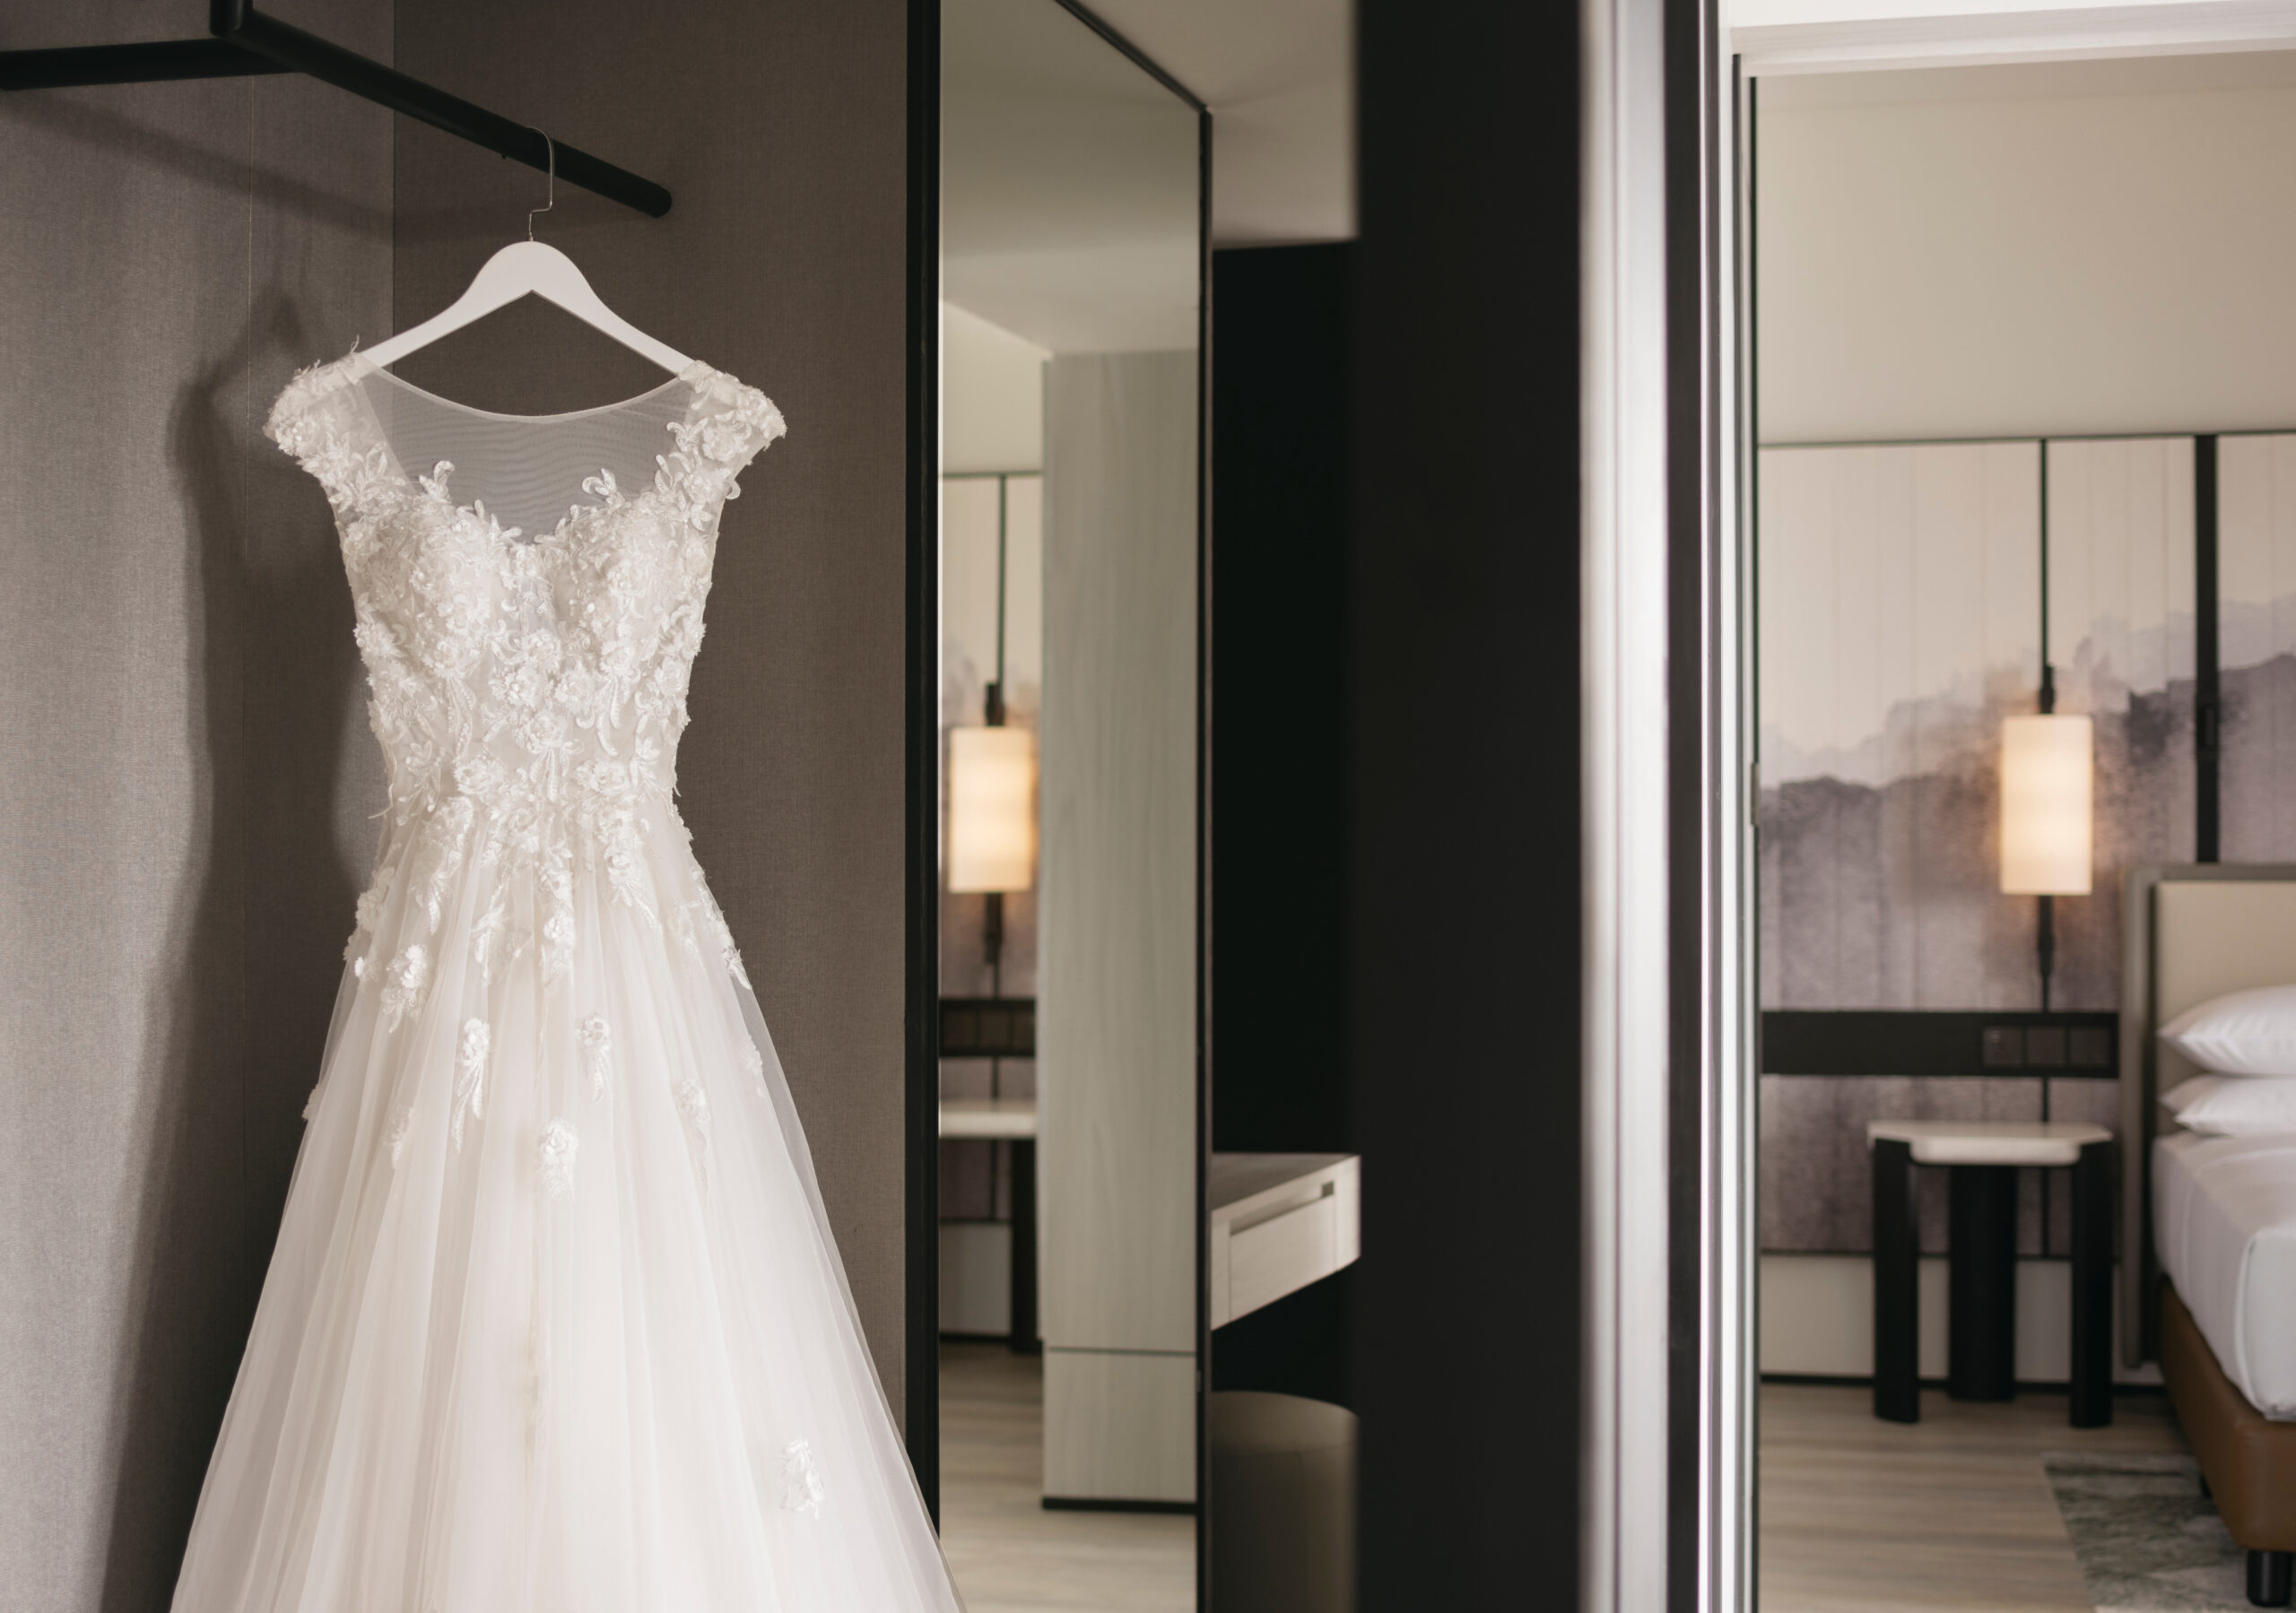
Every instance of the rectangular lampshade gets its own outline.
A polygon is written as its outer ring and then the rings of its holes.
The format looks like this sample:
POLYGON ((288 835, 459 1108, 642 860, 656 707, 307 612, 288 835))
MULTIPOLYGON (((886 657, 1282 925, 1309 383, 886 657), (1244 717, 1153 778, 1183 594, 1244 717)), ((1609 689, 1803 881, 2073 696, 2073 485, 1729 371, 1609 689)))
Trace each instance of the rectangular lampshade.
POLYGON ((2093 730, 2089 716, 2044 715, 2009 717, 2004 722, 2001 784, 2001 890, 2005 894, 2087 895, 2092 887, 2093 730))
POLYGON ((1002 727, 956 727, 950 733, 948 889, 954 893, 1017 892, 1031 888, 1036 851, 1036 759, 1033 733, 1023 728, 1002 727))

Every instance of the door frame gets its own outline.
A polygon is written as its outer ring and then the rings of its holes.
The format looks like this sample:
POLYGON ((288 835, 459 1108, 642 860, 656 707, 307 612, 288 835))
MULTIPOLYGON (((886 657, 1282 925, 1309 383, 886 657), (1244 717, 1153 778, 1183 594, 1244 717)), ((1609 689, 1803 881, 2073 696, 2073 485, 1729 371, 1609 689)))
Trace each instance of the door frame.
MULTIPOLYGON (((1700 1373, 1673 1375, 1670 1613, 1756 1608, 1759 1260, 1752 1214, 1758 1191, 1756 878, 1753 816, 1758 787, 1754 498, 1758 490, 1758 236, 1755 224, 1758 80, 1765 77, 2296 48, 2296 0, 2277 0, 2254 11, 2154 3, 2064 11, 1960 12, 1910 18, 1896 14, 1735 28, 1715 37, 1707 78, 1721 121, 1709 142, 1724 200, 1698 239, 1727 268, 1718 279, 1718 306, 1728 309, 1713 346, 1720 384, 1708 386, 1726 526, 1710 551, 1736 590, 1718 622, 1736 642, 1715 646, 1734 671, 1726 704, 1700 713, 1714 736, 1735 735, 1744 764, 1730 788, 1738 822, 1717 832, 1741 847, 1738 856, 1718 859, 1705 899, 1736 904, 1709 938, 1733 937, 1735 957, 1714 980, 1710 1005, 1735 1015, 1707 1045, 1737 1062, 1735 1079, 1709 1079, 1701 1103, 1710 1123, 1698 1158, 1716 1189, 1735 1201, 1709 1218, 1678 1175, 1673 1212, 1675 1315, 1697 1295, 1709 1355, 1700 1373)), ((1687 1091, 1677 1080, 1675 1137, 1685 1137, 1687 1091)), ((1678 543, 1688 536, 1687 515, 1678 509, 1678 543)))

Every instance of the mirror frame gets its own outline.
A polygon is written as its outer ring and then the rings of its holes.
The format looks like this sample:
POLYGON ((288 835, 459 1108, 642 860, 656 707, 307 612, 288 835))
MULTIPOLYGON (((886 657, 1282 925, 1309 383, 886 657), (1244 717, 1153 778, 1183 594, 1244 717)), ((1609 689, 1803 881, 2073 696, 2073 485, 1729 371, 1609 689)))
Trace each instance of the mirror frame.
MULTIPOLYGON (((909 0, 907 44, 907 454, 904 750, 905 757, 904 1434, 913 1470, 935 1527, 940 1523, 939 1345, 939 535, 941 0, 909 0)), ((1156 82, 1196 116, 1198 235, 1196 578, 1196 1401, 1197 1607, 1209 1608, 1209 1535, 1205 1501, 1210 1457, 1204 1434, 1210 1358, 1205 1191, 1210 1146, 1212 113, 1207 104, 1115 29, 1075 0, 1051 0, 1156 82)))

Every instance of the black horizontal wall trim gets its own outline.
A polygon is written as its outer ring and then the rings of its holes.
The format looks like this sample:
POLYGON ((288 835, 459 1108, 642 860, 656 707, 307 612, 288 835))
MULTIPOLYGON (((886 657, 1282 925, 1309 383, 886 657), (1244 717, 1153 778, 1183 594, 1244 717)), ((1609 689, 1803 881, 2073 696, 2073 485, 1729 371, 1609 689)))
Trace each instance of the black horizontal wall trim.
POLYGON ((2118 1071, 2118 1016, 2110 1012, 1813 1011, 1778 1010, 1762 1014, 1760 1071, 1765 1074, 1814 1076, 2048 1076, 2054 1079, 2114 1079, 2118 1071))
POLYGON ((1034 1058, 1036 1005, 1034 998, 943 998, 939 1000, 939 1056, 944 1057, 1034 1058))

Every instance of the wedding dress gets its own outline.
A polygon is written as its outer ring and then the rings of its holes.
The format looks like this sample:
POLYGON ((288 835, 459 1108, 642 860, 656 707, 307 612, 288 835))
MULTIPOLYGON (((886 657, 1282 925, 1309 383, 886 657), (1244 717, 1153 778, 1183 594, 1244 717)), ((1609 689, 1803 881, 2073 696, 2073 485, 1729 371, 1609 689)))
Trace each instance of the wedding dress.
POLYGON ((795 1112, 741 960, 673 803, 675 759, 722 509, 744 465, 785 428, 766 396, 699 362, 640 398, 575 414, 515 418, 461 407, 403 383, 356 354, 298 376, 277 403, 267 432, 321 481, 334 507, 390 785, 375 878, 364 895, 271 1268, 195 1519, 174 1613, 895 1613, 958 1605, 857 1324, 795 1112))

